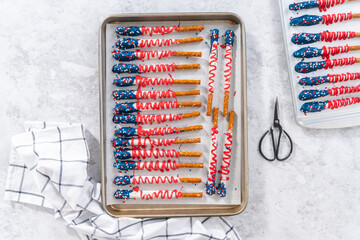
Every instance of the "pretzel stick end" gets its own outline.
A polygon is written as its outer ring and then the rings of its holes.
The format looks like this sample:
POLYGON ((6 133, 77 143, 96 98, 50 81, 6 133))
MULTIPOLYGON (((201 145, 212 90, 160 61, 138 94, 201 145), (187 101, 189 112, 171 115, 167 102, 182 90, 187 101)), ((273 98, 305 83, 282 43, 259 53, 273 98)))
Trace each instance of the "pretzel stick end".
POLYGON ((208 98, 206 113, 207 116, 211 116, 212 105, 213 97, 213 93, 209 93, 208 98))
POLYGON ((198 42, 203 41, 203 37, 197 37, 193 38, 189 38, 181 39, 177 39, 177 42, 180 44, 195 42, 198 42))
POLYGON ((177 144, 193 143, 199 143, 201 142, 201 138, 192 138, 188 139, 176 139, 174 143, 177 144))
POLYGON ((179 152, 179 156, 188 157, 200 157, 202 156, 202 152, 179 152))
POLYGON ((175 94, 177 96, 183 96, 196 95, 200 95, 200 90, 192 90, 188 91, 176 91, 175 94))
POLYGON ((177 51, 173 53, 173 56, 179 56, 194 57, 200 57, 202 56, 202 52, 189 52, 177 51))
POLYGON ((191 197, 202 198, 202 192, 198 192, 196 193, 183 193, 182 192, 181 197, 191 197))
POLYGON ((193 112, 189 113, 185 113, 181 114, 181 117, 184 118, 188 118, 200 116, 200 112, 193 112))
POLYGON ((190 26, 178 27, 178 31, 177 29, 178 32, 191 31, 200 31, 204 30, 204 25, 201 25, 197 26, 190 26))
POLYGON ((360 50, 360 45, 355 45, 357 46, 349 46, 350 51, 360 50))
POLYGON ((201 107, 202 103, 203 102, 181 102, 177 104, 179 105, 177 106, 182 107, 201 107))
POLYGON ((179 178, 180 181, 184 183, 198 183, 202 181, 202 179, 200 178, 179 178))
POLYGON ((204 164, 202 163, 178 163, 178 165, 177 163, 178 167, 183 168, 203 168, 204 164))
POLYGON ((224 96, 224 102, 223 113, 223 117, 226 117, 228 115, 228 111, 229 97, 229 91, 225 91, 224 96))
POLYGON ((200 69, 200 64, 183 64, 181 65, 175 65, 175 69, 177 70, 190 69, 200 69))
POLYGON ((230 111, 229 117, 229 121, 228 130, 231 131, 233 130, 234 116, 234 111, 230 111))
POLYGON ((219 108, 214 108, 214 116, 213 123, 213 127, 217 127, 218 125, 218 116, 219 108))
POLYGON ((174 79, 173 82, 173 84, 186 84, 199 85, 201 84, 201 80, 186 80, 178 79, 174 79))

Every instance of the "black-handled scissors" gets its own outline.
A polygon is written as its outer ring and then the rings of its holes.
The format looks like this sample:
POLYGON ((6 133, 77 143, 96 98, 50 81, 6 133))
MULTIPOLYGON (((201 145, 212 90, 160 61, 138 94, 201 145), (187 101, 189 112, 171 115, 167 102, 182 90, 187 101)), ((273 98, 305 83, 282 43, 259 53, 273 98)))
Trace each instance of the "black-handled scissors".
POLYGON ((271 126, 269 130, 264 133, 259 142, 259 150, 262 157, 269 161, 273 161, 276 159, 280 161, 287 160, 285 159, 289 158, 292 153, 293 149, 293 143, 291 138, 285 130, 284 131, 281 125, 280 126, 280 121, 278 117, 278 97, 276 97, 275 107, 274 112, 274 119, 273 126, 271 126), (269 158, 265 156, 262 150, 262 143, 265 137, 270 131, 270 133, 273 147, 274 156, 273 158, 269 158), (290 144, 290 150, 287 156, 283 158, 279 158, 278 153, 279 155, 280 142, 283 131, 290 144), (279 133, 278 137, 277 142, 275 142, 274 133, 274 129, 278 129, 279 133))

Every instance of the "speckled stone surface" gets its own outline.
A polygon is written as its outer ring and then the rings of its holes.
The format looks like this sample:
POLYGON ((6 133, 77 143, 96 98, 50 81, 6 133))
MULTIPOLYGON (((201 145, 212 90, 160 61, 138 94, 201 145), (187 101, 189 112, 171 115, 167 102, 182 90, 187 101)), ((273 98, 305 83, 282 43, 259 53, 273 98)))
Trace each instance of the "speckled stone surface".
POLYGON ((3 200, 11 136, 21 132, 24 120, 41 120, 67 122, 81 122, 86 124, 91 153, 91 175, 98 181, 100 176, 99 163, 98 74, 98 28, 101 20, 110 14, 117 13, 142 12, 233 11, 242 17, 246 24, 247 36, 248 80, 249 160, 249 205, 242 214, 228 218, 244 239, 285 239, 357 239, 360 233, 360 169, 358 140, 360 135, 359 128, 324 130, 311 130, 298 127, 294 119, 287 73, 277 1, 270 0, 256 1, 201 0, 165 1, 161 0, 133 1, 85 1, 50 1, 20 0, 20 1, 0 1, 0 124, 1 133, 0 144, 0 204, 0 239, 36 239, 69 240, 78 238, 75 232, 65 226, 61 220, 54 220, 52 211, 28 205, 11 203, 3 200), (280 95, 280 113, 283 126, 293 138, 295 147, 292 157, 285 162, 265 162, 257 152, 257 143, 263 132, 270 126, 274 95, 280 95))

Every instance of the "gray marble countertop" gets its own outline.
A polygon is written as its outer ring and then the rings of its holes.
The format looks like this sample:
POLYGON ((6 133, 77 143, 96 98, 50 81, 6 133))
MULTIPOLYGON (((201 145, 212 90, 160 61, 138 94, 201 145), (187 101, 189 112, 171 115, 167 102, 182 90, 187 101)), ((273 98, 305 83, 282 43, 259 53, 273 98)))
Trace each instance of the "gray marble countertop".
POLYGON ((141 1, 122 0, 92 1, 49 1, 0 1, 0 96, 1 101, 0 112, 1 129, 0 148, 0 202, 0 239, 78 239, 76 233, 65 226, 61 220, 55 220, 51 211, 28 205, 11 203, 3 200, 4 187, 10 150, 10 140, 13 135, 22 132, 24 120, 41 120, 65 122, 81 122, 86 124, 92 158, 91 173, 98 181, 100 172, 97 160, 99 156, 98 83, 98 28, 101 20, 110 14, 137 12, 161 12, 232 11, 241 16, 245 22, 247 35, 249 150, 249 204, 242 214, 228 218, 244 239, 356 239, 360 234, 360 163, 356 156, 360 153, 355 141, 360 133, 357 127, 343 129, 321 130, 304 129, 297 126, 294 119, 283 45, 278 4, 276 0, 248 1, 213 0, 195 1, 190 0, 176 1, 153 0, 141 1), (291 135, 295 143, 292 158, 284 162, 268 162, 262 159, 257 151, 257 144, 261 135, 270 125, 272 114, 272 103, 275 95, 280 95, 282 124, 291 135))

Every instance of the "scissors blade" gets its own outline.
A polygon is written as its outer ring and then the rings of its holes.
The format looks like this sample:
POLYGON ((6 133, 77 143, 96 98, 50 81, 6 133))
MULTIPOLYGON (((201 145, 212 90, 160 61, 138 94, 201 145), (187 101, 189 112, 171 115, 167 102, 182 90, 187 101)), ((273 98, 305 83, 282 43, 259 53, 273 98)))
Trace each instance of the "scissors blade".
POLYGON ((278 110, 279 106, 278 101, 278 95, 276 98, 274 110, 274 127, 278 126, 279 124, 278 110))

